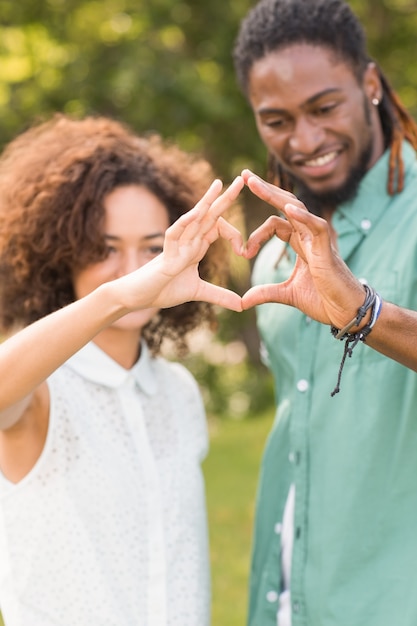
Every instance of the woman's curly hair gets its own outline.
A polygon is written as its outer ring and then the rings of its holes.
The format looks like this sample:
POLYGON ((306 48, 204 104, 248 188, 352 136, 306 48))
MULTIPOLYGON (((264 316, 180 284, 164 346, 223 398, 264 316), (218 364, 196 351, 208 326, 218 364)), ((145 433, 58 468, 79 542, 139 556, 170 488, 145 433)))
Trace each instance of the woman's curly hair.
MULTIPOLYGON (((88 117, 79 121, 58 113, 52 119, 31 128, 14 139, 6 148, 0 158, 0 330, 5 333, 27 325, 75 300, 72 279, 74 271, 105 258, 103 199, 115 188, 123 185, 136 184, 146 187, 168 208, 170 224, 194 206, 206 190, 214 177, 211 167, 203 158, 185 153, 176 146, 163 141, 158 135, 139 137, 123 124, 105 117, 88 117)), ((215 318, 212 306, 201 302, 191 302, 160 311, 144 329, 143 335, 153 353, 159 353, 164 338, 171 338, 179 353, 187 349, 186 334, 203 322, 214 323, 215 318)), ((201 278, 224 285, 226 281, 228 253, 223 241, 218 240, 210 247, 199 267, 201 278)))

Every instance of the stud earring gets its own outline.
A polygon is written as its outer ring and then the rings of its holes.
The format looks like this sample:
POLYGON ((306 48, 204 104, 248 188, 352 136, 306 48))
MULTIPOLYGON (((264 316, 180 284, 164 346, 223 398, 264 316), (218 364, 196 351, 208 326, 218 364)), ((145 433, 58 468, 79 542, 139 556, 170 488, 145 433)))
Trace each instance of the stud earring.
POLYGON ((380 101, 379 100, 377 97, 373 97, 375 98, 372 98, 372 103, 374 106, 378 106, 380 101))

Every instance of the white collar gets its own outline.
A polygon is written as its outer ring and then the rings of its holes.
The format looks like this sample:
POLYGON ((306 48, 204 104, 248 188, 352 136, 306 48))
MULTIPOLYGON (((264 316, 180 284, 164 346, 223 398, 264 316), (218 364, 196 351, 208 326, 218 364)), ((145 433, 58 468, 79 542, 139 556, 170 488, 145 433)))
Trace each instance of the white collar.
POLYGON ((140 357, 131 369, 125 369, 110 357, 93 342, 90 342, 66 361, 66 365, 89 381, 107 386, 113 388, 118 388, 133 379, 142 391, 148 395, 154 395, 157 391, 157 384, 151 356, 148 348, 145 342, 141 342, 141 352, 140 357))

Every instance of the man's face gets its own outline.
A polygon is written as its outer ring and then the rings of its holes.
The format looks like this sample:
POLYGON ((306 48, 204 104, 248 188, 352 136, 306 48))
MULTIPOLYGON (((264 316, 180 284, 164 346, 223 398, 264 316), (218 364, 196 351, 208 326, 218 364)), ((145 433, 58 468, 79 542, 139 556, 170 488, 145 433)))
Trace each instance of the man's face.
POLYGON ((253 65, 249 75, 249 97, 261 138, 270 152, 295 182, 297 190, 306 202, 323 202, 327 206, 347 199, 353 195, 362 176, 382 155, 384 148, 382 130, 375 106, 371 104, 372 98, 381 98, 381 88, 376 69, 371 65, 366 71, 360 84, 350 66, 337 58, 326 48, 304 44, 296 44, 270 53, 253 65))

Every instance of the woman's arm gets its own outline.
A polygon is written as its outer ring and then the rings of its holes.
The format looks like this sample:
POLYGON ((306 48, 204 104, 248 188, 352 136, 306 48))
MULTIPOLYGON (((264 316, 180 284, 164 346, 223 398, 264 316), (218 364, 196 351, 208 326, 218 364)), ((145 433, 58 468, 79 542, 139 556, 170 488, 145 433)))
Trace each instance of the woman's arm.
POLYGON ((235 200, 244 183, 239 176, 221 196, 222 185, 218 180, 213 183, 200 202, 167 230, 163 252, 149 263, 132 273, 102 285, 85 297, 37 321, 4 341, 0 346, 0 429, 8 427, 20 417, 34 390, 57 368, 102 330, 129 312, 144 308, 161 308, 174 306, 186 301, 203 300, 239 311, 242 309, 240 296, 226 289, 204 282, 198 275, 198 263, 205 254, 210 244, 220 236, 230 240, 234 250, 241 249, 240 233, 219 217, 235 200))

